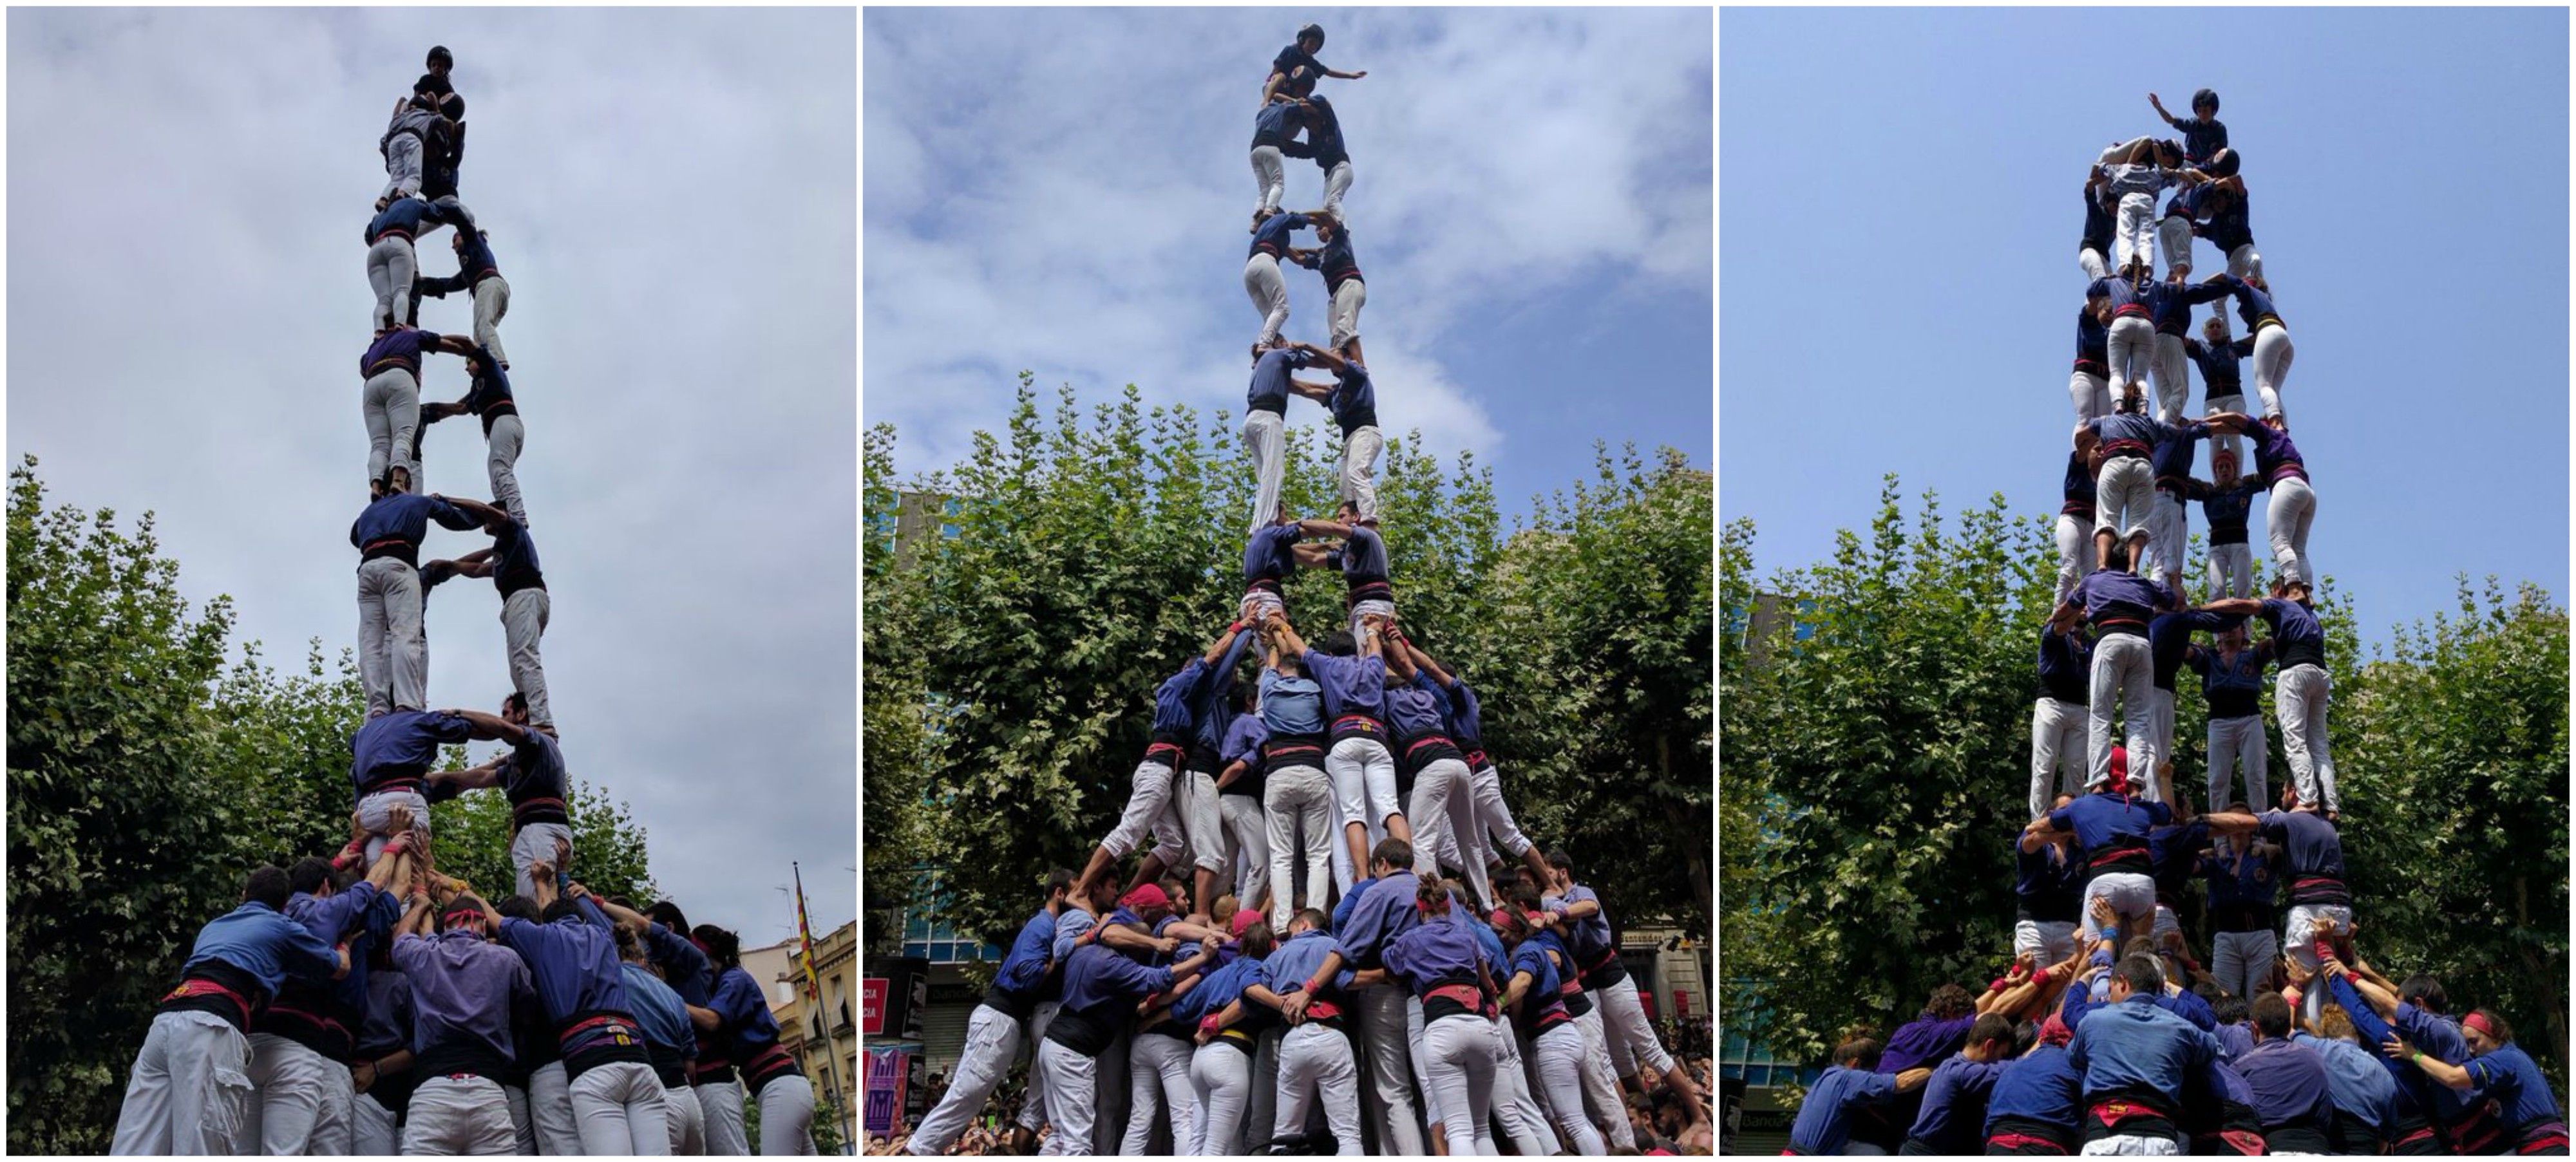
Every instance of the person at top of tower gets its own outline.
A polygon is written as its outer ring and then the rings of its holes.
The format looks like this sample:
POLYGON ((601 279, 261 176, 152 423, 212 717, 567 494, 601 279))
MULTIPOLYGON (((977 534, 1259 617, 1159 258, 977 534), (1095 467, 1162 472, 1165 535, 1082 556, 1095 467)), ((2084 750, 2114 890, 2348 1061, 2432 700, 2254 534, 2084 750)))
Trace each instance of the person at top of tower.
POLYGON ((2221 104, 2214 90, 2203 88, 2195 92, 2189 104, 2193 117, 2188 120, 2175 117, 2163 107, 2159 97, 2151 91, 2150 101, 2158 115, 2171 127, 2184 132, 2183 158, 2195 168, 2203 168, 2229 145, 2226 126, 2215 118, 2221 104))
POLYGON ((1310 23, 1298 30, 1294 41, 1274 57, 1271 74, 1265 82, 1263 99, 1266 104, 1273 94, 1284 93, 1301 99, 1311 95, 1317 81, 1325 77, 1354 80, 1364 78, 1367 71, 1339 72, 1325 66, 1312 55, 1322 49, 1326 36, 1320 25, 1310 23))

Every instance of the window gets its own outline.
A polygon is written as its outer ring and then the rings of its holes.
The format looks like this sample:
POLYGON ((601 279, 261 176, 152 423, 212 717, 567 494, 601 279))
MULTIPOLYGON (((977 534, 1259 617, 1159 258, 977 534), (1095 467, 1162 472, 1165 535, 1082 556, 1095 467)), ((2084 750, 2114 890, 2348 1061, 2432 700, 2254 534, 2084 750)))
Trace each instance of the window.
POLYGON ((1753 1046, 1738 1034, 1730 1031, 1722 1036, 1716 1072, 1723 1077, 1740 1077, 1751 1087, 1786 1085, 1794 1082, 1811 1085, 1822 1073, 1820 1068, 1804 1068, 1793 1062, 1778 1059, 1766 1048, 1753 1046))

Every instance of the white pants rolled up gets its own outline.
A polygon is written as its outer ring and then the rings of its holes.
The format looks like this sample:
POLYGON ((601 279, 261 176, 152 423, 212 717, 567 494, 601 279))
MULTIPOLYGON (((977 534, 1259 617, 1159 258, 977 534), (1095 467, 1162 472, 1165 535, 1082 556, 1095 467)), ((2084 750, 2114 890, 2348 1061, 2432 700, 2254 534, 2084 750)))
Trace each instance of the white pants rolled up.
POLYGON ((757 1097, 761 1115, 760 1153, 764 1156, 795 1156, 816 1154, 816 1149, 810 1132, 815 1108, 815 1098, 810 1080, 801 1073, 789 1072, 773 1079, 761 1087, 757 1097))
POLYGON ((710 1155, 741 1156, 749 1153, 746 1125, 746 1101, 739 1077, 719 1082, 698 1083, 691 1086, 698 1097, 706 1129, 706 1153, 710 1155))
POLYGON ((2158 408, 2157 418, 2164 423, 2175 423, 2185 416, 2189 400, 2189 360, 2180 335, 2157 332, 2154 337, 2150 360, 2150 373, 2156 395, 2158 408))
POLYGON ((2251 242, 2235 246, 2228 255, 2227 272, 2239 278, 2263 278, 2264 274, 2262 259, 2251 242))
POLYGON ((2275 687, 2275 706, 2294 785, 2301 804, 2321 803, 2327 813, 2339 812, 2339 798, 2328 738, 2328 711, 2331 698, 2331 681, 2326 671, 2312 663, 2302 663, 2279 672, 2275 687))
POLYGON ((2055 528, 2059 561, 2055 600, 2061 604, 2070 597, 2082 578, 2097 567, 2092 525, 2079 515, 2061 513, 2057 518, 2055 528))
POLYGON ((2151 193, 2129 193, 2122 196, 2116 211, 2115 258, 2123 269, 2134 261, 2151 265, 2154 261, 2155 229, 2157 220, 2155 195, 2151 193))
POLYGON ((1276 257, 1266 252, 1253 253, 1246 263, 1243 279, 1245 288, 1257 311, 1263 315, 1263 324, 1256 341, 1266 344, 1278 338, 1289 315, 1289 303, 1285 281, 1276 257))
POLYGON ((1251 1093, 1252 1055, 1230 1045, 1213 1043, 1196 1047, 1190 1058, 1190 1079, 1195 1100, 1194 1119, 1188 1139, 1198 1144, 1192 1156, 1219 1157, 1233 1156, 1241 1149, 1246 1110, 1251 1093))
POLYGON ((2080 424, 2112 413, 2112 396, 2107 378, 2080 370, 2071 372, 2068 390, 2080 424))
POLYGON ((1366 286, 1363 280, 1355 278, 1346 280, 1335 289, 1331 297, 1330 324, 1330 347, 1337 352, 1344 351, 1350 341, 1359 337, 1359 314, 1366 301, 1366 286))
POLYGON ((515 872, 515 889, 519 894, 533 896, 536 888, 529 869, 537 862, 553 864, 560 872, 569 867, 568 857, 558 854, 558 840, 568 851, 573 837, 569 827, 561 823, 539 822, 521 826, 512 837, 509 853, 515 872))
POLYGON ((411 455, 419 424, 419 388, 417 379, 411 371, 397 367, 381 371, 369 377, 362 386, 362 421, 369 438, 368 480, 383 480, 392 468, 398 467, 413 475, 415 492, 418 487, 418 468, 411 455))
POLYGON ((2181 215, 2169 214, 2157 223, 2157 241, 2165 268, 2169 273, 2183 271, 2191 265, 2192 230, 2190 218, 2181 215))
MULTIPOLYGON (((1274 1117, 1270 1132, 1274 1138, 1303 1133, 1311 1107, 1319 1101, 1337 1144, 1337 1155, 1355 1156, 1365 1154, 1360 1130, 1357 1068, 1350 1044, 1341 1031, 1309 1022, 1288 1030, 1281 1040, 1274 1117)), ((1422 1152, 1418 1142, 1412 1153, 1422 1152)))
POLYGON ((1585 1050, 1584 1039, 1573 1021, 1557 1024, 1531 1040, 1524 1048, 1533 1066, 1546 1106, 1575 1155, 1600 1157, 1608 1152, 1603 1136, 1586 1115, 1582 1061, 1585 1050))
POLYGON ((2155 492, 2151 467, 2148 459, 2132 456, 2120 456, 2105 461, 2097 477, 2095 531, 2110 530, 2122 541, 2148 531, 2153 516, 2155 492))
POLYGON ((348 1068, 297 1042, 273 1034, 255 1033, 250 1037, 251 1059, 248 1075, 259 1093, 259 1152, 272 1156, 316 1154, 335 1157, 352 1152, 354 1090, 348 1068))
POLYGON ((540 1153, 553 1155, 573 1155, 581 1152, 580 1125, 572 1104, 567 1067, 559 1060, 536 1068, 531 1072, 527 1093, 530 1120, 540 1153))
MULTIPOLYGON (((2088 719, 2088 789, 2110 785, 2111 729, 2115 710, 2125 710, 2126 739, 2132 752, 2142 748, 2152 736, 2152 654, 2146 637, 2137 633, 2105 633, 2095 644, 2090 677, 2090 703, 2088 719)), ((2142 768, 2143 755, 2131 754, 2129 772, 2141 780, 2150 796, 2155 792, 2151 768, 2142 768)))
POLYGON ((661 1081, 650 1064, 630 1061, 596 1065, 569 1079, 567 1087, 582 1153, 589 1156, 667 1156, 671 1142, 661 1081))
POLYGON ((1284 418, 1278 413, 1255 409, 1247 413, 1240 427, 1240 435, 1256 476, 1256 490, 1251 527, 1254 532, 1274 522, 1277 516, 1284 461, 1284 418))
MULTIPOLYGON (((1472 848, 1479 828, 1471 773, 1462 759, 1441 759, 1425 765, 1417 775, 1407 817, 1413 826, 1414 869, 1417 875, 1439 875, 1437 853, 1444 843, 1459 851, 1472 848)), ((1492 900, 1487 868, 1482 860, 1461 858, 1463 873, 1476 901, 1492 900)))
POLYGON ((2234 717, 2209 719, 2205 728, 2209 766, 2207 778, 2207 811, 2214 812, 2224 810, 2235 775, 2241 772, 2246 802, 2258 811, 2269 809, 2267 740, 2262 719, 2258 713, 2234 717))
POLYGON ((523 525, 527 525, 526 511, 515 473, 515 465, 524 447, 524 426, 520 416, 514 413, 495 417, 487 442, 487 472, 495 503, 523 525))
POLYGON ((380 197, 389 200, 416 195, 420 190, 423 177, 424 149, 422 139, 414 133, 405 132, 392 135, 385 143, 386 170, 389 180, 380 197))
POLYGON ((2089 706, 2043 696, 2035 699, 2031 728, 2030 819, 2047 813, 2056 793, 2080 794, 2087 778, 2089 706), (2055 791, 2051 791, 2051 771, 2056 772, 2055 791))
POLYGON ((2278 937, 2269 929, 2247 932, 2217 932, 2213 934, 2213 976, 2220 987, 2239 997, 2252 997, 2260 992, 2279 955, 2278 937))
POLYGON ((497 1082, 479 1076, 438 1076, 424 1081, 414 1090, 407 1109, 402 1152, 407 1155, 456 1155, 499 1156, 512 1154, 518 1148, 504 1092, 497 1082))
POLYGON ((393 557, 380 557, 363 562, 358 569, 358 661, 370 718, 397 709, 424 709, 427 662, 425 641, 422 634, 422 596, 417 569, 393 557))
POLYGON ((1256 213, 1281 209, 1284 193, 1284 159, 1281 149, 1274 145, 1259 145, 1251 148, 1250 155, 1251 166, 1256 179, 1257 194, 1256 213))
POLYGON ((496 274, 479 281, 472 290, 473 338, 491 352, 496 361, 507 365, 509 360, 498 333, 498 324, 506 314, 509 302, 509 286, 503 278, 496 274))
POLYGON ((243 1139, 243 1127, 258 1096, 248 1073, 251 1052, 246 1037, 222 1018, 204 1012, 169 1012, 156 1015, 131 1070, 109 1152, 115 1155, 228 1155, 247 1152, 256 1145, 243 1139))
POLYGON ((1326 773, 1312 766, 1296 765, 1275 768, 1266 774, 1265 797, 1272 905, 1270 910, 1274 931, 1284 932, 1300 899, 1306 906, 1323 907, 1331 882, 1334 851, 1340 848, 1341 827, 1326 773), (1297 865, 1301 855, 1304 862, 1303 891, 1298 891, 1297 865))
POLYGON ((1371 737, 1351 737, 1334 744, 1327 754, 1324 769, 1331 779, 1338 825, 1332 850, 1333 874, 1338 890, 1347 892, 1362 869, 1354 870, 1348 843, 1341 841, 1349 823, 1364 824, 1372 844, 1385 834, 1384 820, 1402 813, 1395 789, 1397 773, 1393 758, 1384 745, 1371 737))
POLYGON ((1134 1037, 1130 1052, 1128 1082, 1130 1089, 1129 1113, 1120 1150, 1122 1157, 1146 1154, 1156 1119, 1166 1120, 1172 1137, 1172 1152, 1178 1156, 1197 1156, 1200 1145, 1192 1133, 1198 1121, 1196 1090, 1191 1077, 1193 1048, 1190 1042, 1164 1035, 1140 1033, 1134 1037))
POLYGON ((2078 256, 2079 268, 2089 281, 2097 281, 2108 277, 2110 272, 2104 256, 2100 250, 2088 245, 2080 248, 2078 256))
POLYGON ((1351 163, 1346 160, 1335 164, 1325 175, 1323 210, 1347 226, 1347 221, 1342 212, 1343 199, 1353 182, 1354 172, 1351 163))
POLYGON ((1488 1127, 1492 1111, 1496 1064, 1492 1029, 1483 1018, 1470 1013, 1456 1013, 1429 1022, 1425 1032, 1425 1048, 1430 1070, 1427 1086, 1439 1094, 1434 1100, 1447 1128, 1448 1153, 1453 1156, 1497 1155, 1488 1127))
POLYGON ((1131 776, 1131 792, 1118 822, 1099 844, 1115 858, 1124 859, 1138 849, 1150 829, 1159 825, 1168 827, 1167 810, 1173 793, 1174 771, 1167 761, 1147 760, 1139 763, 1131 776))
POLYGON ((401 320, 408 314, 411 294, 417 271, 416 251, 410 238, 390 234, 370 244, 365 261, 366 274, 375 298, 374 325, 380 329, 401 320))
POLYGON ((2086 885, 2079 912, 2082 937, 2088 943, 2099 938, 2099 931, 2092 918, 2091 902, 2098 897, 2105 900, 2117 916, 2124 938, 2146 933, 2156 909, 2153 881, 2144 873, 2114 872, 2095 875, 2086 885))
POLYGON ((2131 385, 2145 383, 2151 378, 2156 336, 2151 321, 2143 316, 2115 316, 2109 325, 2106 347, 2109 364, 2108 387, 2115 400, 2125 394, 2131 385))
POLYGON ((2286 416, 2280 396, 2293 360, 2294 346, 2285 326, 2267 326, 2255 331, 2251 360, 2256 392, 2263 405, 2263 418, 2286 416))
POLYGON ((2266 514, 2266 532, 2272 551, 2273 562, 2281 575, 2298 579, 2314 587, 2321 579, 2308 552, 2307 543, 2317 504, 2316 496, 2306 480, 2293 476, 2273 481, 2270 486, 2266 514))
POLYGON ((1223 825, 1233 848, 1242 859, 1232 888, 1242 906, 1253 907, 1268 887, 1271 858, 1268 840, 1269 826, 1263 803, 1249 795, 1221 794, 1217 797, 1223 825))
POLYGON ((1358 504, 1362 520, 1377 519, 1378 501, 1375 479, 1376 467, 1385 443, 1380 430, 1376 425, 1366 425, 1355 430, 1344 438, 1339 469, 1339 498, 1358 504))
POLYGON ((2017 958, 2026 955, 2033 957, 2040 965, 2060 963, 2073 953, 2077 923, 2072 921, 2042 921, 2020 920, 2015 925, 2014 953, 2017 958))

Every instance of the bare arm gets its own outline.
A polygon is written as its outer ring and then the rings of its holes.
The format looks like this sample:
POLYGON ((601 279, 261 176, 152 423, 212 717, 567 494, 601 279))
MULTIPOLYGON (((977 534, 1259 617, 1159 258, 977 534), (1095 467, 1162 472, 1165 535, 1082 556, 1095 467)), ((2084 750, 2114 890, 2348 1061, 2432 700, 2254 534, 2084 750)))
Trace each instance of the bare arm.
POLYGON ((1290 383, 1291 393, 1300 397, 1321 401, 1327 400, 1333 391, 1334 385, 1292 379, 1290 383))
POLYGON ((2262 611, 2262 601, 2250 598, 2229 598, 2206 603, 2199 608, 2204 612, 2226 615, 2241 615, 2250 616, 2258 614, 2262 611))
POLYGON ((1216 786, 1221 791, 1227 788, 1240 779, 1248 769, 1247 760, 1237 760, 1227 766, 1217 779, 1216 786))
POLYGON ((1278 647, 1289 654, 1301 656, 1308 651, 1308 647, 1296 633, 1293 628, 1282 613, 1273 612, 1269 623, 1278 647))
POLYGON ((713 1010, 693 1005, 686 1006, 692 1025, 701 1032, 716 1032, 722 1027, 722 1016, 713 1010))
POLYGON ((438 498, 462 510, 488 526, 508 519, 506 512, 486 502, 465 498, 440 495, 438 498))
POLYGON ((486 712, 462 709, 451 709, 444 712, 465 719, 473 728, 471 738, 483 741, 503 741, 515 744, 522 740, 525 732, 497 716, 486 712))
POLYGON ((1415 667, 1429 673, 1435 682, 1444 688, 1456 685, 1455 677, 1442 669, 1430 656, 1412 643, 1409 638, 1399 634, 1396 639, 1415 667))
POLYGON ((1201 658, 1206 665, 1213 667, 1221 660, 1236 638, 1245 629, 1245 624, 1239 620, 1230 624, 1228 628, 1211 643, 1201 658))
POLYGON ((473 790, 488 789, 498 785, 497 773, 498 761, 461 770, 431 773, 428 777, 429 781, 461 790, 473 790))
POLYGON ((1898 1093, 1908 1093, 1919 1089, 1927 1082, 1933 1071, 1929 1068, 1915 1068, 1897 1074, 1896 1086, 1898 1093))
POLYGON ((1307 343, 1298 343, 1297 348, 1307 354, 1314 364, 1336 372, 1344 371, 1348 366, 1347 362, 1334 352, 1307 343))

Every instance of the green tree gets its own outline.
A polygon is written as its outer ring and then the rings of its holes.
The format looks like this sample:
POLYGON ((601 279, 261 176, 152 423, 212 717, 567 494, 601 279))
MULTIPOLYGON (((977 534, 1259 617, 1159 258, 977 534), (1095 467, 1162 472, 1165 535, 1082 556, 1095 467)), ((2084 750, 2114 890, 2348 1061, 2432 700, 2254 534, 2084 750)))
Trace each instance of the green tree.
MULTIPOLYGON (((659 897, 649 872, 646 830, 635 824, 624 802, 613 800, 586 781, 569 780, 568 807, 574 833, 574 852, 569 875, 602 896, 622 896, 642 905, 659 897)), ((511 812, 505 797, 497 791, 476 791, 432 806, 432 828, 439 871, 463 878, 494 902, 514 891, 516 872, 509 855, 511 812)), ((466 765, 462 747, 450 747, 448 768, 466 765)))
MULTIPOLYGON (((2010 837, 2026 820, 2029 709, 2037 635, 2052 602, 2054 552, 2046 521, 2013 519, 2000 497, 1951 526, 1929 494, 1909 521, 1891 477, 1867 532, 1843 532, 1829 561, 1757 576, 1751 521, 1729 525, 1720 552, 1728 636, 1722 648, 1722 945, 1728 972, 1726 1026, 1787 1057, 1818 1062, 1843 1027, 1904 1021, 1937 984, 1986 979, 2010 955, 2010 837)), ((2496 1003, 2536 1032, 2524 1041, 2545 1064, 2564 1069, 2566 933, 2566 613, 2528 585, 2509 600, 2492 582, 2483 601, 2463 587, 2460 617, 2398 630, 2392 646, 2363 655, 2352 602, 2331 590, 2320 603, 2335 691, 2331 728, 2345 813, 2341 830, 2367 956, 2386 969, 2442 972, 2454 997, 2496 1003)), ((2187 674, 2179 684, 2177 792, 2199 798, 2205 781, 2201 699, 2187 674)), ((2289 772, 2274 728, 2272 772, 2289 772)))
MULTIPOLYGON (((892 429, 871 433, 868 460, 871 520, 904 491, 956 498, 956 535, 906 555, 879 528, 869 539, 867 633, 869 882, 909 898, 922 868, 936 871, 942 914, 967 931, 1000 932, 1023 920, 1045 867, 1080 864, 1123 805, 1149 726, 1152 690, 1234 617, 1253 476, 1227 416, 1143 406, 1134 387, 1085 411, 1068 387, 1046 415, 1026 373, 1004 431, 980 434, 954 469, 895 482, 892 429)), ((1469 454, 1443 465, 1411 434, 1389 442, 1379 481, 1383 528, 1407 632, 1484 692, 1487 740, 1524 828, 1538 843, 1570 847, 1615 916, 1706 921, 1706 866, 1688 861, 1707 848, 1709 481, 1675 456, 1601 458, 1600 479, 1546 504, 1506 533, 1487 472, 1469 454)), ((1300 427, 1289 437, 1282 496, 1292 513, 1327 514, 1336 499, 1331 450, 1321 432, 1300 427)), ((1309 573, 1289 581, 1290 618, 1308 629, 1344 620, 1341 579, 1309 573)))

